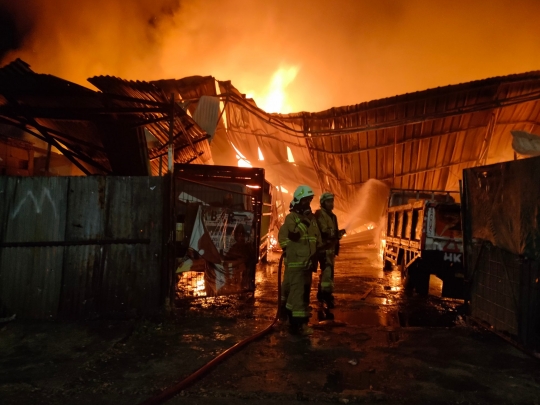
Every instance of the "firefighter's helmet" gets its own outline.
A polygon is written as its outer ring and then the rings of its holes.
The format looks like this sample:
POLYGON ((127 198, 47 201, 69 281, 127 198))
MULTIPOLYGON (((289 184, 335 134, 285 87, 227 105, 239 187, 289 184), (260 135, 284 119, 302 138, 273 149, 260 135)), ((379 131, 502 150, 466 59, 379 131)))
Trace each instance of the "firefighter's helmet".
POLYGON ((334 194, 330 192, 324 192, 320 197, 320 202, 321 206, 326 200, 334 199, 334 194))
POLYGON ((312 197, 314 196, 314 192, 313 191, 309 186, 305 185, 301 185, 295 190, 294 195, 293 203, 294 205, 304 198, 308 197, 312 197))

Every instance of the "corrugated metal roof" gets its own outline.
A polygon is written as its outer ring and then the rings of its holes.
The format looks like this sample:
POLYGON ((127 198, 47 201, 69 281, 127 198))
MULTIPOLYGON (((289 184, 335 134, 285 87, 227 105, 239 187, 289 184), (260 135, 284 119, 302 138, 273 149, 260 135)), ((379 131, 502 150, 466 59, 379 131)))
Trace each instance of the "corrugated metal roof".
POLYGON ((382 99, 351 106, 339 107, 316 113, 268 114, 255 107, 227 82, 220 82, 222 93, 229 101, 227 112, 227 137, 252 163, 265 167, 267 175, 274 184, 281 184, 290 190, 303 183, 311 185, 318 192, 329 189, 338 195, 336 203, 341 210, 350 212, 357 200, 358 189, 370 179, 379 179, 394 187, 439 190, 457 190, 463 168, 513 159, 510 130, 519 130, 540 134, 540 71, 476 81, 382 99), (287 146, 291 149, 295 162, 287 162, 287 146), (257 148, 261 148, 265 160, 257 163, 257 148))
MULTIPOLYGON (((17 60, 0 69, 0 123, 15 126, 55 146, 74 161, 82 171, 91 174, 108 174, 139 175, 148 174, 145 158, 147 152, 152 159, 164 154, 164 167, 167 167, 166 145, 168 141, 170 116, 173 110, 166 94, 153 84, 144 82, 130 82, 110 77, 100 77, 89 80, 104 91, 98 92, 50 75, 35 74, 24 61, 17 60), (143 132, 137 132, 140 127, 146 127, 162 145, 147 151, 143 132)), ((175 106, 174 112, 175 116, 174 125, 175 162, 180 163, 195 161, 202 163, 211 159, 207 136, 182 108, 175 106)), ((159 174, 158 159, 153 159, 152 173, 159 174)))
MULTIPOLYGON (((207 135, 184 110, 175 104, 174 142, 175 150, 175 163, 205 163, 211 159, 211 154, 207 135)), ((173 95, 178 102, 178 92, 171 86, 168 93, 153 83, 138 81, 129 81, 109 76, 98 76, 88 79, 91 83, 101 90, 107 93, 157 102, 170 106, 170 96, 173 95)), ((153 121, 164 117, 163 114, 156 113, 147 115, 146 119, 149 123, 145 126, 159 142, 160 146, 149 150, 149 156, 151 160, 153 174, 157 175, 159 171, 159 156, 162 156, 164 169, 168 166, 167 146, 169 139, 170 120, 153 121)))

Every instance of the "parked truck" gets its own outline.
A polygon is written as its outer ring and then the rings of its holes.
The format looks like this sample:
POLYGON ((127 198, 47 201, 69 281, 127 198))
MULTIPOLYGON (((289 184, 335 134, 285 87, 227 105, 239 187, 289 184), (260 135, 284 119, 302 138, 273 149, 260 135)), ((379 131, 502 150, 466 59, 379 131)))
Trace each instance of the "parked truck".
POLYGON ((273 207, 273 186, 265 180, 264 169, 190 164, 175 164, 175 182, 174 201, 177 231, 176 236, 176 256, 178 263, 178 272, 183 274, 177 286, 183 297, 190 297, 231 294, 246 291, 253 291, 255 286, 255 265, 260 261, 266 261, 270 241, 273 207))
POLYGON ((404 288, 409 291, 415 291, 423 295, 428 294, 430 275, 433 274, 443 281, 442 297, 463 298, 464 294, 464 264, 460 204, 456 202, 451 192, 446 192, 423 190, 392 189, 390 194, 387 215, 387 226, 383 233, 384 247, 384 266, 386 270, 397 269, 401 272, 404 288))

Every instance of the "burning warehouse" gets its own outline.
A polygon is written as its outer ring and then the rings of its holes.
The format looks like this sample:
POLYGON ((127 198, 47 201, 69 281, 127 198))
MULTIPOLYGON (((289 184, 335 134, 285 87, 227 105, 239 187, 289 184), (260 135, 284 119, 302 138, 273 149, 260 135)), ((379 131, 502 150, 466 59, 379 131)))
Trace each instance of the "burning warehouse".
MULTIPOLYGON (((539 128, 540 72, 531 72, 454 85, 313 113, 270 114, 258 107, 256 101, 240 93, 230 81, 220 81, 208 76, 193 76, 178 80, 132 81, 101 75, 88 79, 98 92, 53 76, 35 73, 19 59, 0 69, 0 157, 2 202, 0 206, 0 309, 6 318, 15 313, 21 319, 102 319, 145 317, 180 308, 182 300, 250 292, 276 298, 275 280, 254 267, 268 255, 299 184, 307 185, 317 197, 332 191, 338 222, 348 230, 335 268, 344 272, 336 280, 348 295, 345 277, 357 277, 358 254, 368 247, 376 252, 375 235, 382 231, 389 245, 396 243, 395 257, 386 255, 392 271, 376 277, 389 281, 385 291, 401 291, 401 280, 407 277, 406 267, 428 253, 413 250, 414 244, 440 243, 447 228, 429 235, 429 212, 438 212, 435 205, 416 204, 421 199, 440 204, 433 194, 455 192, 452 203, 460 204, 460 181, 467 170, 467 188, 485 173, 511 180, 488 165, 517 160, 534 153, 511 145, 535 144, 539 128), (396 190, 407 211, 388 206, 388 196, 396 190), (379 221, 388 213, 388 227, 379 221)), ((478 319, 490 323, 529 350, 537 350, 538 314, 534 254, 527 253, 532 261, 512 267, 515 272, 526 271, 528 281, 519 281, 515 273, 501 303, 496 289, 485 286, 505 280, 489 266, 481 266, 482 278, 470 278, 473 293, 468 298, 478 319), (524 317, 514 304, 519 299, 528 312, 524 317)), ((502 228, 486 237, 493 249, 486 253, 485 247, 463 259, 476 268, 475 259, 497 261, 494 248, 509 247, 502 228)), ((460 226, 450 242, 461 246, 452 252, 440 249, 444 257, 451 257, 453 269, 466 241, 459 212, 442 225, 460 226)), ((391 345, 399 338, 396 326, 408 326, 410 319, 396 310, 381 323, 391 345)), ((370 297, 379 286, 370 284, 357 299, 395 307, 396 295, 370 297)), ((483 218, 485 228, 472 221, 471 244, 494 219, 493 215, 483 218)), ((496 198, 483 186, 472 191, 489 201, 496 198)), ((353 324, 354 315, 338 309, 336 313, 353 324)), ((509 260, 521 258, 526 250, 513 249, 509 260)), ((274 257, 268 265, 273 278, 279 261, 274 257)), ((527 202, 527 212, 532 212, 536 202, 531 199, 527 202)), ((382 272, 382 261, 371 266, 382 272)), ((533 226, 523 238, 536 234, 533 226)), ((476 215, 482 208, 470 203, 476 215)), ((515 173, 535 172, 523 167, 515 173)), ((419 281, 413 287, 420 293, 419 281)))

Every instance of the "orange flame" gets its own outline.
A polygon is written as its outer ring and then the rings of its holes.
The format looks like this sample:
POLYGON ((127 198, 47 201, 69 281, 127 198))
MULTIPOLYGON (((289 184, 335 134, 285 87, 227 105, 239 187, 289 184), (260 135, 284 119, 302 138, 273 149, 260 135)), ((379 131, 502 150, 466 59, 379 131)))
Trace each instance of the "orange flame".
POLYGON ((286 89, 295 79, 300 68, 296 66, 290 66, 288 67, 281 67, 274 73, 264 95, 259 95, 255 92, 248 93, 248 98, 254 98, 260 108, 269 113, 279 113, 286 114, 294 111, 292 106, 288 102, 286 89))

